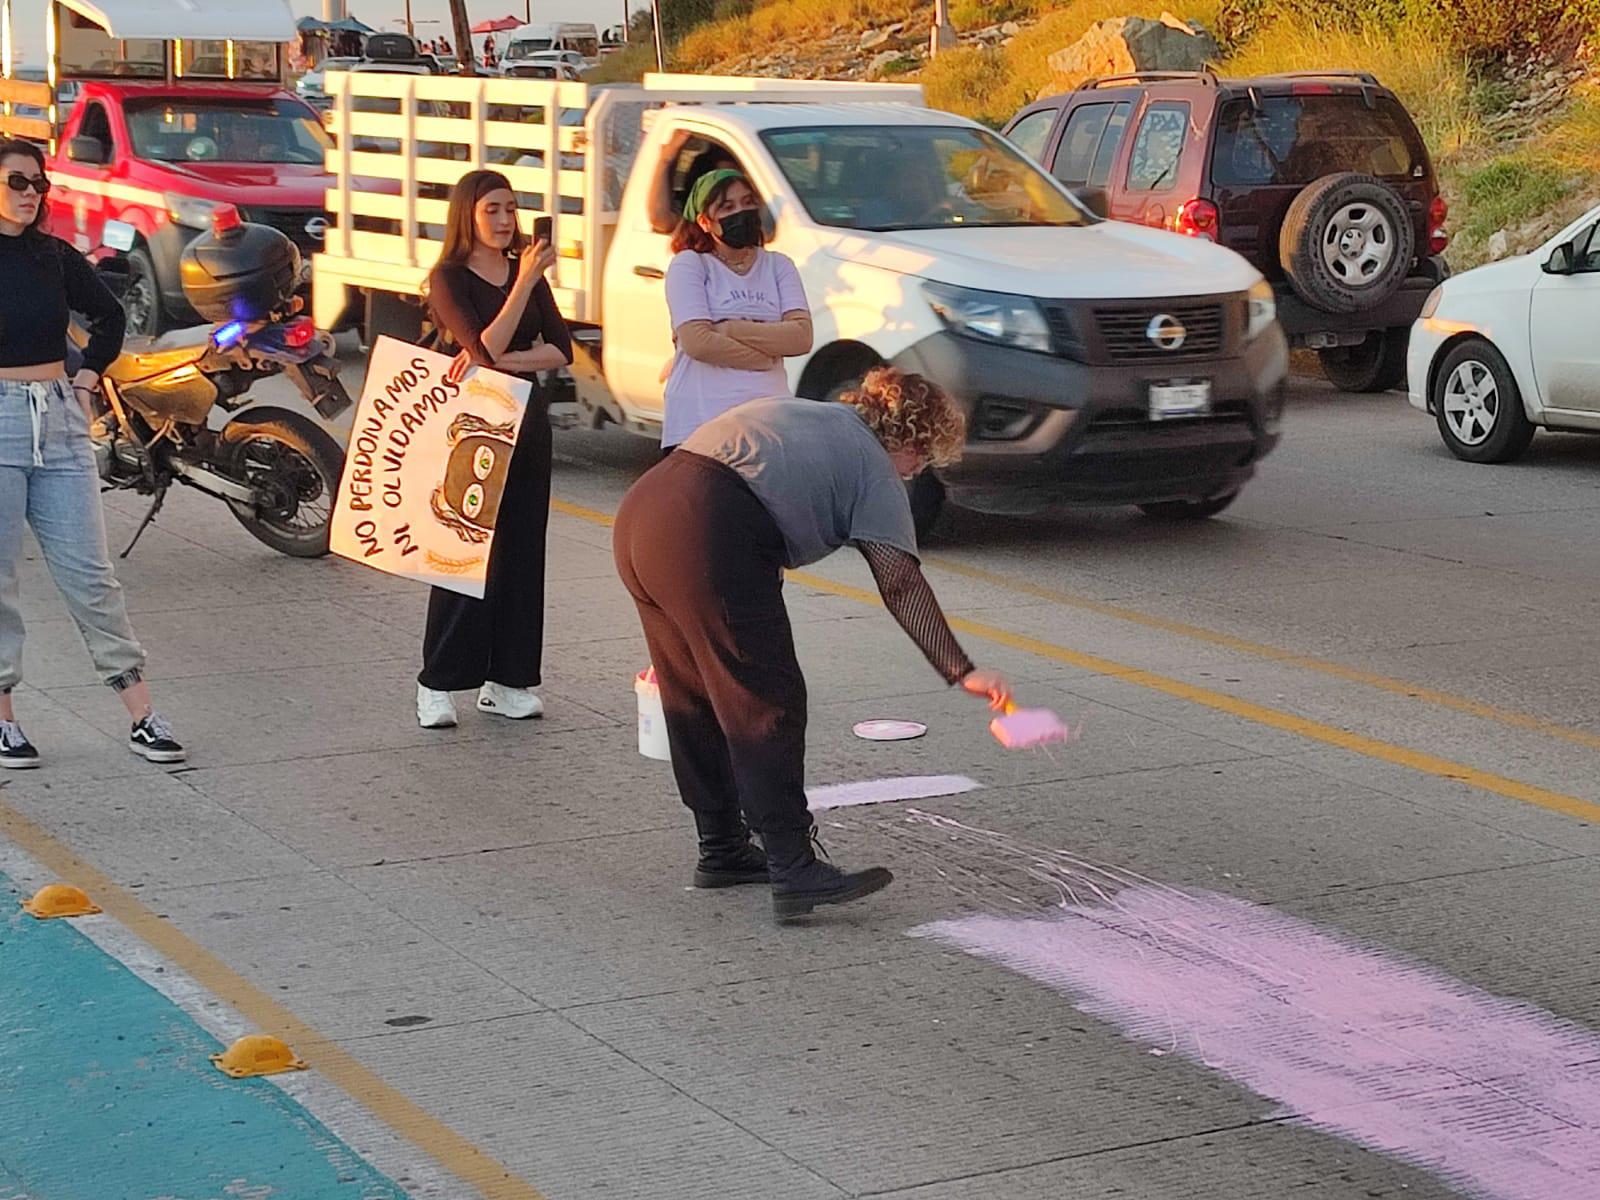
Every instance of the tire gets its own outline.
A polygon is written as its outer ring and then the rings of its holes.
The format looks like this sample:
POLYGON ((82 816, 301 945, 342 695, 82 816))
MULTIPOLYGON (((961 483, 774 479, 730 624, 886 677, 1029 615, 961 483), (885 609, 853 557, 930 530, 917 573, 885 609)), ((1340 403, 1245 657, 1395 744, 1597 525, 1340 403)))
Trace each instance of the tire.
POLYGON ((1399 327, 1370 333, 1363 343, 1353 346, 1319 350, 1318 355, 1325 377, 1340 391, 1355 393, 1377 393, 1389 391, 1402 385, 1406 378, 1406 360, 1409 341, 1409 329, 1399 327))
POLYGON ((151 257, 143 245, 130 250, 127 256, 129 271, 128 284, 122 300, 127 320, 127 336, 157 338, 167 324, 159 284, 151 257))
POLYGON ((1195 521, 1207 519, 1226 509, 1239 495, 1238 490, 1202 501, 1167 501, 1137 505, 1145 515, 1153 519, 1168 521, 1195 521))
POLYGON ((1291 204, 1279 234, 1280 261, 1294 289, 1307 303, 1328 312, 1351 313, 1368 309, 1392 297, 1408 274, 1415 254, 1415 232, 1408 206, 1398 193, 1372 176, 1349 172, 1326 176, 1307 186, 1291 204))
POLYGON ((275 493, 278 499, 264 508, 232 500, 226 501, 240 523, 263 544, 291 557, 314 558, 328 554, 332 511, 343 468, 344 455, 337 442, 321 428, 300 414, 278 410, 269 416, 246 413, 228 423, 221 435, 229 450, 227 466, 232 477, 275 493))
POLYGON ((1508 463, 1523 455, 1537 430, 1525 413, 1520 391, 1505 359, 1488 341, 1475 338, 1458 345, 1443 358, 1432 385, 1430 398, 1442 440, 1456 458, 1475 463, 1508 463))

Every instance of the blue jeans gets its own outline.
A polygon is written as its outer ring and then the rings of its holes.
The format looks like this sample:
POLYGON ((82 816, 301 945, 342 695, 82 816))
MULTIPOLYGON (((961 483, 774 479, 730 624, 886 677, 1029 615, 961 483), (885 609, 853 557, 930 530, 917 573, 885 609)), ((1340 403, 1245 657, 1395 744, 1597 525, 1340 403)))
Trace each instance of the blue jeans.
POLYGON ((22 555, 24 522, 31 527, 53 578, 79 628, 98 672, 108 685, 120 690, 139 682, 146 658, 130 626, 120 584, 116 581, 108 549, 98 479, 85 413, 66 378, 46 384, 0 380, 0 693, 21 682, 24 625, 19 605, 18 565, 22 555))

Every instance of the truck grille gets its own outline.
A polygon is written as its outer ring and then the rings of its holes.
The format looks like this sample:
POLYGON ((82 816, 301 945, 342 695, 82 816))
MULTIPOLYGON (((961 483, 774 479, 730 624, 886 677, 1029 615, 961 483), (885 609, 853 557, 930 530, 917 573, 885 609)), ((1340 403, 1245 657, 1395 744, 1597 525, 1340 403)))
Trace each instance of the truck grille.
POLYGON ((332 225, 323 210, 312 208, 278 208, 254 207, 247 210, 241 210, 241 217, 247 221, 267 225, 280 231, 290 238, 304 254, 322 251, 324 239, 313 237, 306 229, 307 223, 318 217, 332 225))
POLYGON ((1224 306, 1217 303, 1173 303, 1147 302, 1137 307, 1096 307, 1093 312, 1105 355, 1111 361, 1172 361, 1218 354, 1223 347, 1226 326, 1224 306), (1163 346, 1150 336, 1154 323, 1163 316, 1172 319, 1162 325, 1170 331, 1182 326, 1182 343, 1174 347, 1163 346))

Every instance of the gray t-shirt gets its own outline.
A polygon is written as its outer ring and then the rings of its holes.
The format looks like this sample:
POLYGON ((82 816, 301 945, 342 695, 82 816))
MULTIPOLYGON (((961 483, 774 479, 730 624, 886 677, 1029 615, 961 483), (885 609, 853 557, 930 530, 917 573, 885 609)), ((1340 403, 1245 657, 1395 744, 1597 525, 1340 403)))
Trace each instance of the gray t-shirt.
POLYGON ((704 423, 679 448, 729 465, 741 475, 771 515, 786 541, 788 568, 801 567, 820 560, 845 543, 880 541, 916 556, 915 528, 906 490, 882 445, 853 408, 843 404, 784 398, 750 400, 704 423))

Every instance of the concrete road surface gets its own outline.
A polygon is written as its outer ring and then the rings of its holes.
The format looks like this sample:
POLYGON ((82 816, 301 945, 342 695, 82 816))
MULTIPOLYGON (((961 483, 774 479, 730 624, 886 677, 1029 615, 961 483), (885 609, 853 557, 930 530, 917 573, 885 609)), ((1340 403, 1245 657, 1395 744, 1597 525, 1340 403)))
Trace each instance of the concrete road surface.
MULTIPOLYGON (((989 737, 981 705, 944 687, 870 595, 870 576, 848 550, 791 581, 788 594, 812 694, 809 775, 816 786, 954 775, 923 798, 823 808, 818 823, 836 862, 892 866, 897 883, 874 900, 778 929, 762 888, 691 892, 692 830, 664 767, 637 755, 632 677, 646 660, 632 608, 612 571, 606 518, 654 449, 620 432, 558 434, 543 721, 518 725, 464 710, 458 730, 422 732, 411 711, 424 599, 418 588, 340 561, 293 562, 256 545, 218 503, 177 494, 121 572, 160 703, 195 753, 182 770, 151 768, 126 752, 120 708, 97 680, 36 555, 24 565, 29 674, 17 706, 49 765, 0 779, 0 873, 19 897, 56 878, 81 884, 106 912, 71 924, 14 916, 0 937, 0 1198, 433 1197, 798 1200, 880 1195, 919 1200, 1358 1198, 1580 1200, 1600 1194, 1600 972, 1595 895, 1600 883, 1600 441, 1543 434, 1515 467, 1463 465, 1400 396, 1349 397, 1300 381, 1281 448, 1231 511, 1204 524, 1156 524, 1127 509, 1012 520, 956 512, 927 548, 929 575, 974 660, 1010 672, 1023 699, 1082 722, 1081 741, 1049 752, 1008 754, 989 737), (230 1083, 204 1060, 238 1033, 280 1035, 310 1070, 230 1083), (921 741, 865 743, 850 726, 876 716, 926 722, 921 741)), ((113 541, 132 532, 137 501, 109 498, 113 541)))

